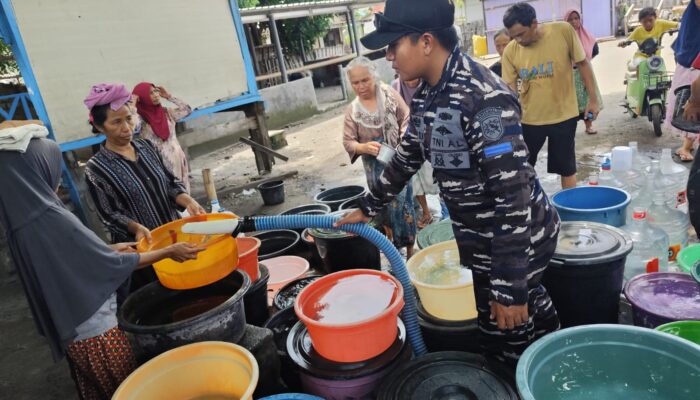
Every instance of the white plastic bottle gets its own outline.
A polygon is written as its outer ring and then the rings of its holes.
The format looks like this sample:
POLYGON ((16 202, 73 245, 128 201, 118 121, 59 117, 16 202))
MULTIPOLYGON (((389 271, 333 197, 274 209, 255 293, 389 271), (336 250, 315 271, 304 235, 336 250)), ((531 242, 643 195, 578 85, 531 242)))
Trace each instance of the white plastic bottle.
POLYGON ((646 194, 650 195, 649 202, 651 202, 655 193, 659 192, 664 194, 667 204, 671 207, 677 208, 678 202, 677 196, 679 187, 677 181, 670 176, 663 173, 661 169, 661 162, 657 160, 652 160, 650 169, 650 173, 653 184, 653 191, 646 194))
POLYGON ((660 193, 654 195, 653 203, 648 212, 648 221, 650 225, 661 229, 668 235, 669 239, 668 262, 675 262, 678 252, 688 244, 690 223, 688 215, 676 209, 670 207, 665 203, 664 198, 660 193))
POLYGON ((669 239, 667 234, 661 229, 651 226, 647 220, 647 211, 642 208, 635 208, 633 215, 633 219, 626 224, 622 229, 626 231, 632 239, 633 243, 633 250, 626 258, 624 277, 628 280, 642 273, 664 271, 668 271, 668 257, 669 239))
POLYGON ((672 149, 666 148, 662 150, 660 162, 661 166, 661 172, 666 176, 675 182, 674 190, 676 194, 676 207, 687 213, 687 185, 689 170, 675 162, 672 157, 672 149))

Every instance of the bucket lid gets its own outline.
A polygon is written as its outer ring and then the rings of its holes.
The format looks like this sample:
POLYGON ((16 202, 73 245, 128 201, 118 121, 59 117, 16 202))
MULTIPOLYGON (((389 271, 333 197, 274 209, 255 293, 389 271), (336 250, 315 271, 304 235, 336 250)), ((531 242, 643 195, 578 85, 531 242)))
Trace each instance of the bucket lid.
POLYGON ((418 245, 422 249, 438 243, 449 241, 454 239, 454 232, 452 228, 452 222, 449 218, 445 220, 439 221, 428 225, 418 233, 417 238, 418 245))
POLYGON ((633 306, 640 309, 649 314, 672 320, 700 320, 700 286, 689 274, 679 273, 658 272, 643 274, 635 277, 630 280, 625 288, 625 295, 633 306))
MULTIPOLYGON (((323 239, 339 239, 346 238, 357 237, 358 235, 348 232, 335 229, 317 228, 310 228, 308 232, 310 233, 312 237, 323 239)), ((350 208, 348 209, 340 210, 328 214, 328 216, 335 217, 341 217, 348 213, 356 210, 356 208, 350 208)), ((377 221, 373 218, 367 223, 371 226, 379 230, 380 230, 377 221)))
POLYGON ((338 380, 348 380, 370 375, 385 368, 395 360, 404 351, 410 352, 410 346, 406 340, 406 330, 402 321, 398 318, 398 336, 392 345, 380 355, 365 361, 350 363, 341 363, 329 360, 318 354, 313 347, 311 338, 306 327, 301 321, 296 324, 289 333, 287 340, 287 352, 296 365, 303 371, 313 376, 320 378, 338 380))
POLYGON ((562 222, 557 247, 553 258, 559 260, 568 265, 589 265, 603 263, 622 258, 632 251, 633 241, 627 233, 617 228, 604 224, 592 222, 574 221, 576 222, 562 222))
POLYGON ((490 400, 498 400, 519 399, 511 383, 514 379, 513 372, 503 365, 490 361, 479 355, 468 353, 450 351, 433 353, 419 357, 401 366, 386 378, 377 398, 383 400, 471 399, 490 400))

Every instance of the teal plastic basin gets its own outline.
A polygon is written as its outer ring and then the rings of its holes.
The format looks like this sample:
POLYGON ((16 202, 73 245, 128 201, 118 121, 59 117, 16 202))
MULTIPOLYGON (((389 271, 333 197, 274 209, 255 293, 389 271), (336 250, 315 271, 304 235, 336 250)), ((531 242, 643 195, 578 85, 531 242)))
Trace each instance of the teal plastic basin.
POLYGON ((525 351, 517 366, 516 378, 517 386, 523 400, 611 400, 616 399, 653 400, 698 400, 700 392, 700 346, 681 338, 645 328, 617 325, 586 325, 562 330, 544 337, 533 344, 525 351))

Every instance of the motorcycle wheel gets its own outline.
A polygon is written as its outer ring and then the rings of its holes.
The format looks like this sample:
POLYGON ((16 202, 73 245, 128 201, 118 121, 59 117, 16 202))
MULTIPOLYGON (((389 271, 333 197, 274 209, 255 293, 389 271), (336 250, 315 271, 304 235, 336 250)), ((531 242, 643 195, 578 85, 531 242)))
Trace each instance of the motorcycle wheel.
POLYGON ((662 130, 661 126, 662 120, 662 110, 660 104, 651 105, 650 110, 651 119, 654 127, 654 132, 657 137, 662 137, 662 130))

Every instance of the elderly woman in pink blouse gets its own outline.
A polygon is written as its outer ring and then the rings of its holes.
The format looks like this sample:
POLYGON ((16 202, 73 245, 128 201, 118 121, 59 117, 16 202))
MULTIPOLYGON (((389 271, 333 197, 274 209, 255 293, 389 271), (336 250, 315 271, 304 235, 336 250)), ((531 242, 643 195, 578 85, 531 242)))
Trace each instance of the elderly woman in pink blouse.
MULTIPOLYGON (((358 57, 349 64, 347 70, 348 78, 357 97, 346 110, 343 137, 343 144, 353 163, 361 157, 369 189, 375 193, 378 189, 378 182, 385 166, 376 159, 383 142, 396 149, 401 137, 408 125, 409 110, 399 93, 387 85, 378 81, 375 67, 367 57, 358 57)), ((409 183, 400 194, 391 202, 381 217, 381 221, 389 238, 399 250, 405 247, 409 258, 412 256, 416 233, 416 217, 413 199, 412 187, 409 183)))

